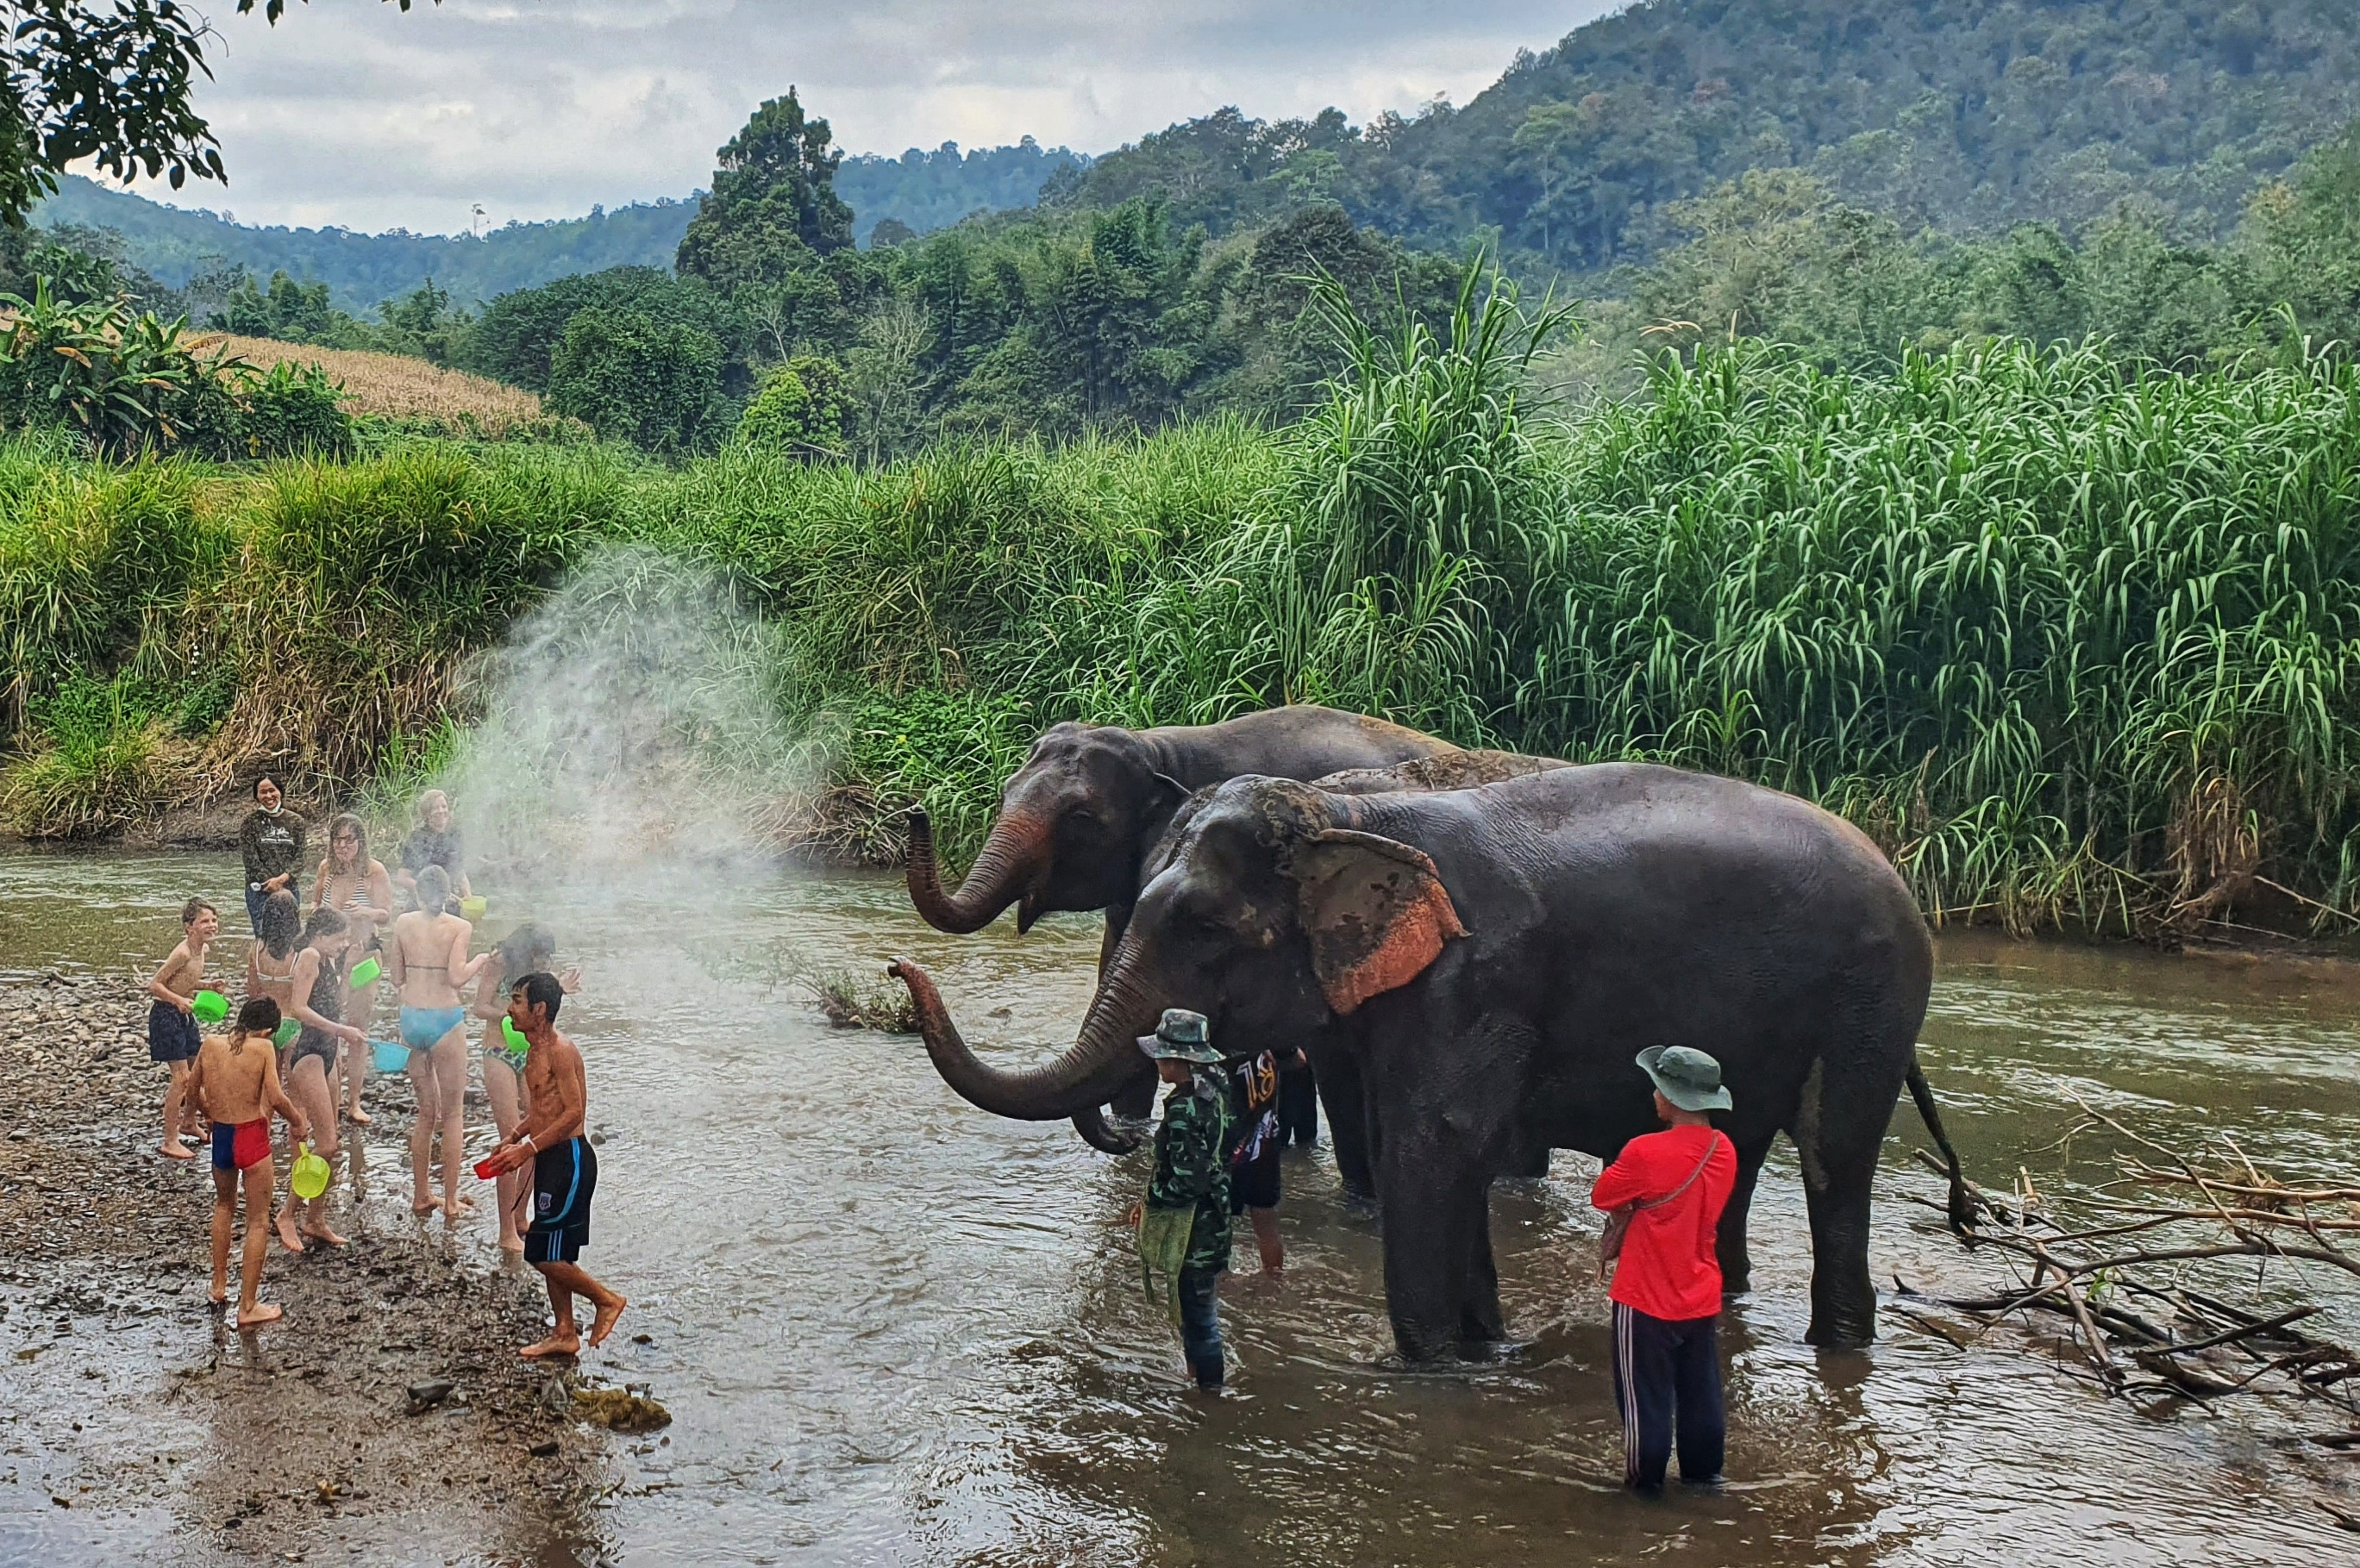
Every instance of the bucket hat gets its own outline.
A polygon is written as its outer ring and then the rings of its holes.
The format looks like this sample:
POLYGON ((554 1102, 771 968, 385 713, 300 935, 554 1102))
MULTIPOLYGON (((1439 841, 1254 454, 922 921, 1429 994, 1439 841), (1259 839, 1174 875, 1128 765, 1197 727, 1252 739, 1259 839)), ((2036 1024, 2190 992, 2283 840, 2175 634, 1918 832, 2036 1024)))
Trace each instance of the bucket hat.
POLYGON ((1688 1046, 1654 1046, 1639 1053, 1635 1061, 1667 1101, 1680 1109, 1693 1112, 1732 1109, 1732 1099, 1722 1083, 1721 1066, 1714 1057, 1688 1046))
POLYGON ((1139 1049, 1153 1059, 1172 1058, 1196 1064, 1218 1065, 1222 1058, 1209 1044, 1207 1019, 1200 1013, 1180 1008, 1170 1008, 1164 1011, 1155 1034, 1137 1039, 1139 1049))

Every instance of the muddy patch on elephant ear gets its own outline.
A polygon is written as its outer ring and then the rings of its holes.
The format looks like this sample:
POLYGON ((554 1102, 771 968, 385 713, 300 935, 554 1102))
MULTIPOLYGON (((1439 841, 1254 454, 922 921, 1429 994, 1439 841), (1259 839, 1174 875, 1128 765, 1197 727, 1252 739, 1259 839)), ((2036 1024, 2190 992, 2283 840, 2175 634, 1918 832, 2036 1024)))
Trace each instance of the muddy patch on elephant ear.
POLYGON ((1328 1004, 1338 1015, 1348 1015, 1371 997, 1407 984, 1432 964, 1448 940, 1468 934, 1430 858, 1419 850, 1379 835, 1329 828, 1296 843, 1285 868, 1298 887, 1303 923, 1310 942, 1314 967, 1328 1004))

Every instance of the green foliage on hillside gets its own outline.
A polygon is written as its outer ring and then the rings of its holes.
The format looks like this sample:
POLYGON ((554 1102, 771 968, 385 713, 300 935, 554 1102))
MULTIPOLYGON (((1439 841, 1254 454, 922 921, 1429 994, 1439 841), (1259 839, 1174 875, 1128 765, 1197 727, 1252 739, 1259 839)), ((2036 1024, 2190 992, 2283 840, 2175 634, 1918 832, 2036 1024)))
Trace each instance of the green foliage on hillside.
POLYGON ((931 151, 912 147, 896 158, 872 155, 849 155, 836 168, 835 188, 854 211, 854 238, 864 246, 877 241, 880 223, 892 223, 882 243, 930 234, 977 214, 1032 206, 1044 184, 1062 170, 1087 166, 1087 159, 1062 147, 1045 149, 1028 135, 1014 145, 963 150, 950 141, 931 151))
POLYGON ((2215 238, 2235 223, 2250 193, 2360 111, 2360 29, 2341 0, 2225 5, 2211 0, 1931 0, 1879 7, 1845 0, 1651 0, 1577 29, 1544 55, 1521 55, 1498 82, 1460 110, 1440 104, 1353 129, 1334 111, 1309 121, 1262 123, 1228 109, 1143 139, 1053 185, 1051 201, 1095 207, 1150 195, 1218 234, 1315 201, 1339 202, 1355 221, 1404 238, 1450 245, 1475 231, 1496 232, 1512 266, 1583 273, 1648 256, 1660 242, 1658 213, 1754 169, 1806 168, 1848 201, 1896 216, 1906 227, 1988 233, 2035 221, 2076 230, 2136 195, 2160 204, 2172 233, 2215 238))

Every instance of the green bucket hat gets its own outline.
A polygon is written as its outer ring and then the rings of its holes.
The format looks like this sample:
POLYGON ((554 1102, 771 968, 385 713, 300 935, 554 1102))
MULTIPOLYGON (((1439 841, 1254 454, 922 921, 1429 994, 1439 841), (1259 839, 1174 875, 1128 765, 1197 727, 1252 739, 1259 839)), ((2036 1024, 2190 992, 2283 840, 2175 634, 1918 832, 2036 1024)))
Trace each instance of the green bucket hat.
POLYGON ((1687 1046, 1652 1047, 1639 1053, 1635 1061, 1666 1099, 1679 1109, 1694 1112, 1732 1109, 1732 1099, 1721 1081, 1721 1067, 1714 1057, 1687 1046))
POLYGON ((1197 1064, 1218 1065, 1222 1059, 1209 1044, 1207 1019, 1200 1013, 1180 1008, 1165 1009, 1154 1035, 1138 1038, 1137 1045, 1148 1056, 1158 1059, 1170 1058, 1197 1064))

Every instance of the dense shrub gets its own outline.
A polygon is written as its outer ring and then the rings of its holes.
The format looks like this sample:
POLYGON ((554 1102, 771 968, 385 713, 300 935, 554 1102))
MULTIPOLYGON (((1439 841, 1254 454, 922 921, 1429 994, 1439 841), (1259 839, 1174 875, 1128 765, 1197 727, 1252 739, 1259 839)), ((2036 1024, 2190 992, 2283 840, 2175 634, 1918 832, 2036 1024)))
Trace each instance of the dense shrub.
POLYGON ((830 362, 812 356, 800 356, 770 370, 739 421, 736 437, 741 443, 788 452, 800 457, 841 456, 846 448, 847 430, 857 409, 846 391, 841 369, 830 362))
POLYGON ((635 311, 604 313, 585 311, 572 318, 553 356, 546 405, 553 414, 583 420, 604 439, 626 442, 660 456, 678 458, 710 449, 725 435, 730 408, 721 388, 722 348, 713 335, 692 324, 664 324, 635 311))

